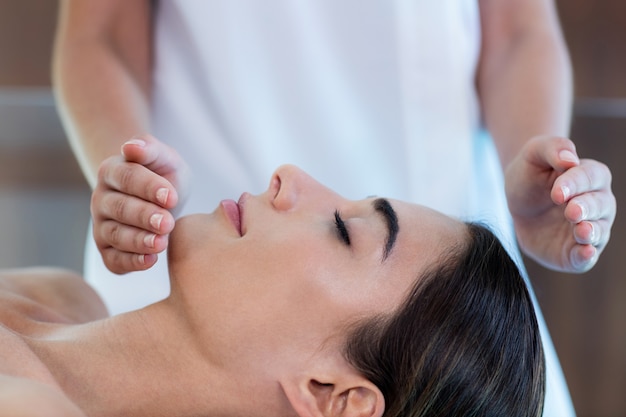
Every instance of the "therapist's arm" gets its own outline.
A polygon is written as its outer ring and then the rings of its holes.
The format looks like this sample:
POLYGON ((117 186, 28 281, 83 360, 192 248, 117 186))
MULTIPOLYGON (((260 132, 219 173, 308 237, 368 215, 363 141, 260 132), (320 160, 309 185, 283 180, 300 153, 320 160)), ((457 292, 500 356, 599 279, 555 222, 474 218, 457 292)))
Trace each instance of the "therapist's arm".
POLYGON ((53 60, 53 83, 62 120, 74 152, 93 191, 91 209, 95 241, 105 264, 112 272, 119 273, 149 269, 157 260, 158 254, 167 248, 168 236, 174 225, 173 211, 182 200, 189 173, 186 165, 173 149, 164 147, 155 154, 149 144, 156 141, 148 134, 152 63, 152 2, 148 0, 63 0, 61 4, 53 60), (133 160, 137 153, 142 157, 140 162, 133 160), (131 145, 121 146, 132 138, 131 145), (106 169, 100 168, 107 162, 106 169), (141 149, 145 144, 147 152, 141 149))
POLYGON ((611 172, 602 162, 586 159, 579 159, 573 142, 567 139, 571 115, 572 88, 571 71, 568 55, 561 33, 553 0, 480 0, 483 41, 477 83, 485 122, 494 139, 504 169, 507 199, 520 246, 526 254, 548 268, 569 272, 583 272, 593 267, 608 241, 616 210, 615 198, 611 190, 611 172))
POLYGON ((553 0, 480 0, 482 35, 481 57, 477 78, 477 82, 485 123, 493 137, 504 169, 509 164, 529 138, 542 134, 568 136, 570 124, 572 95, 572 74, 567 50, 563 40, 553 0))
POLYGON ((53 85, 62 121, 74 152, 91 187, 95 188, 98 167, 105 158, 119 153, 121 145, 135 134, 149 132, 149 101, 151 81, 151 25, 150 0, 110 0, 102 1, 62 0, 60 6, 53 60, 53 85))

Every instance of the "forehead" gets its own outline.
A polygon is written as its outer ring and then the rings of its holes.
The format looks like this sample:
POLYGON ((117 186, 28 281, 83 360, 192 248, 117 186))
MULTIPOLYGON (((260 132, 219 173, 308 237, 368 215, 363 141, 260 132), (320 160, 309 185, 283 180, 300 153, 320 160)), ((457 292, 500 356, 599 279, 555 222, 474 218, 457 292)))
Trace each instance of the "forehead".
POLYGON ((398 236, 399 252, 405 252, 408 258, 415 257, 417 253, 424 260, 433 260, 446 250, 458 244, 464 240, 466 227, 464 223, 456 219, 424 206, 404 202, 396 200, 390 200, 397 213, 400 227, 400 232, 398 236))

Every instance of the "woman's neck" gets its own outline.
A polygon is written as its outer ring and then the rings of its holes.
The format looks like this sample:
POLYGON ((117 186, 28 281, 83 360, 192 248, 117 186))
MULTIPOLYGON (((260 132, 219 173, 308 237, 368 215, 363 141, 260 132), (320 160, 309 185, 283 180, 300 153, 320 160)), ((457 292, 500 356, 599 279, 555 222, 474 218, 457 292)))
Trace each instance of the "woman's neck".
POLYGON ((242 401, 242 392, 249 400, 254 394, 254 386, 241 386, 242 380, 223 364, 216 363, 212 358, 207 358, 196 342, 184 318, 177 314, 170 301, 166 300, 141 310, 84 325, 59 327, 45 334, 28 339, 29 345, 51 372, 67 395, 91 417, 104 416, 123 416, 220 415, 249 414, 250 410, 238 409, 251 402, 242 401))

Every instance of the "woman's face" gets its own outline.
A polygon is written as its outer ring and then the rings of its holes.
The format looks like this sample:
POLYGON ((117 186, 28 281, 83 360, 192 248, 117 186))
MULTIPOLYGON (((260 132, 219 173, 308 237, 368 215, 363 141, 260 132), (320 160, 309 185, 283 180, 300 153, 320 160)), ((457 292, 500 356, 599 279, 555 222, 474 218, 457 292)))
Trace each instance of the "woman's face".
POLYGON ((238 203, 224 200, 213 213, 188 216, 179 220, 170 238, 169 260, 173 299, 182 299, 186 310, 206 331, 207 343, 224 348, 222 354, 242 355, 241 350, 254 349, 257 355, 264 351, 275 353, 288 347, 316 349, 332 336, 340 336, 347 325, 360 319, 391 312, 398 306, 423 271, 452 243, 463 239, 464 227, 462 223, 427 208, 402 202, 371 198, 360 201, 346 200, 320 184, 296 167, 283 165, 273 174, 267 191, 257 197, 244 193, 238 203))

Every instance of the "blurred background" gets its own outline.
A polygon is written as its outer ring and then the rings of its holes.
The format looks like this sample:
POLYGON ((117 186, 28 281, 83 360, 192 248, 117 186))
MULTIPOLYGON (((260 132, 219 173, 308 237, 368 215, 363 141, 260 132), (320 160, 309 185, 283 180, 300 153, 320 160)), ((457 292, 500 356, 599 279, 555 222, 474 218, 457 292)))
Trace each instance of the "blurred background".
MULTIPOLYGON (((548 271, 528 260, 527 265, 563 367, 579 417, 626 417, 626 221, 619 213, 626 205, 626 33, 626 0, 557 0, 559 14, 574 66, 576 99, 571 137, 576 143, 580 154, 606 162, 613 171, 613 189, 618 201, 618 212, 611 242, 596 267, 584 275, 565 275, 548 271)), ((81 271, 83 246, 87 230, 90 191, 69 148, 56 113, 50 87, 49 70, 57 7, 57 0, 0 0, 0 268, 40 265, 58 265, 81 271)))

